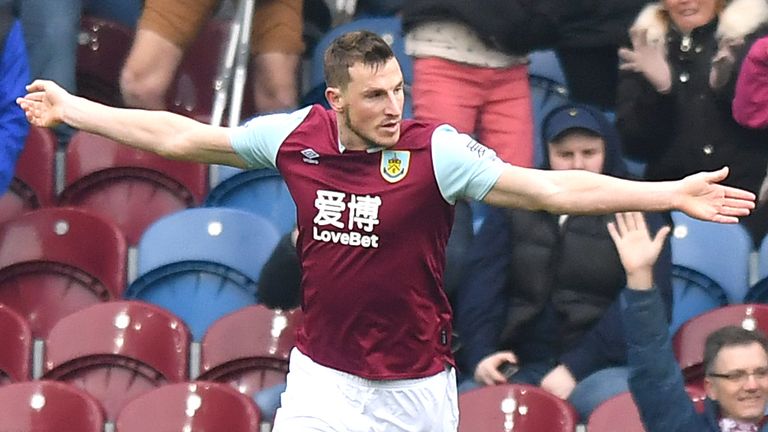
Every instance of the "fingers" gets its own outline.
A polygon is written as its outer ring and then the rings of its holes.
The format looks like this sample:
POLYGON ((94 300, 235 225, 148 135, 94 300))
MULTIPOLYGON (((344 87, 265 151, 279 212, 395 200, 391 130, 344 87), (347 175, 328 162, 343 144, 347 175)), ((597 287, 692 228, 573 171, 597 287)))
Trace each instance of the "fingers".
POLYGON ((633 47, 636 49, 642 46, 647 45, 647 29, 643 28, 633 28, 629 30, 630 35, 630 39, 633 47))
POLYGON ((754 208, 756 197, 754 193, 742 189, 726 186, 722 186, 724 192, 725 204, 734 207, 738 207, 751 209, 754 208))
POLYGON ((662 226, 656 234, 653 239, 653 243, 657 250, 661 250, 663 244, 666 240, 671 231, 671 226, 662 226))
POLYGON ((33 81, 33 82, 26 86, 26 89, 28 93, 40 92, 44 92, 47 84, 50 81, 46 80, 42 80, 38 79, 33 81))

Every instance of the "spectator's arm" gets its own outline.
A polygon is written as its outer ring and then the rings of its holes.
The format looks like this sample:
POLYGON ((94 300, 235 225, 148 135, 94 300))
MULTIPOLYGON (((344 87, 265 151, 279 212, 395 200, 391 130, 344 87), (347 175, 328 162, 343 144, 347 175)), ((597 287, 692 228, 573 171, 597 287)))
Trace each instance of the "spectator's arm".
POLYGON ((768 128, 768 36, 756 41, 752 46, 742 64, 737 78, 732 106, 734 119, 743 126, 751 128, 768 128))
POLYGON ((490 207, 488 213, 468 252, 465 282, 456 293, 455 311, 456 329, 462 342, 462 359, 467 372, 471 374, 481 359, 499 350, 498 339, 506 317, 505 308, 508 300, 505 291, 507 280, 509 258, 508 229, 507 220, 504 210, 490 207))
MULTIPOLYGON (((624 328, 622 323, 620 303, 618 299, 607 309, 599 321, 585 334, 574 348, 564 353, 560 358, 560 362, 567 367, 578 381, 603 368, 626 364, 626 342, 624 328)), ((667 324, 671 318, 672 304, 671 257, 671 247, 668 238, 664 243, 653 269, 653 277, 665 307, 665 319, 667 324)), ((656 232, 668 222, 661 214, 646 214, 650 232, 656 232)))

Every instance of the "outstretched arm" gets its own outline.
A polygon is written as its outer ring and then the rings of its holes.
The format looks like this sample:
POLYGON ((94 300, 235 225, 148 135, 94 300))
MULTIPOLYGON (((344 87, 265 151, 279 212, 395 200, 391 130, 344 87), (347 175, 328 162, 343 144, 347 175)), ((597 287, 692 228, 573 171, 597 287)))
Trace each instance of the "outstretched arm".
POLYGON ((701 172, 676 181, 646 182, 626 180, 579 170, 566 171, 560 170, 543 171, 512 166, 507 166, 491 190, 485 197, 484 201, 493 205, 505 207, 520 207, 535 210, 543 210, 558 214, 601 214, 625 211, 656 211, 679 210, 693 217, 703 220, 724 223, 737 223, 739 217, 746 216, 754 206, 755 195, 750 192, 718 184, 728 176, 728 167, 712 172, 701 172))
POLYGON ((117 108, 111 107, 70 94, 52 81, 36 80, 27 87, 27 95, 17 100, 18 105, 23 109, 29 122, 39 127, 53 127, 61 123, 65 123, 77 129, 101 135, 132 147, 157 153, 168 158, 229 165, 244 168, 246 164, 231 147, 226 129, 204 124, 186 117, 168 112, 117 108))

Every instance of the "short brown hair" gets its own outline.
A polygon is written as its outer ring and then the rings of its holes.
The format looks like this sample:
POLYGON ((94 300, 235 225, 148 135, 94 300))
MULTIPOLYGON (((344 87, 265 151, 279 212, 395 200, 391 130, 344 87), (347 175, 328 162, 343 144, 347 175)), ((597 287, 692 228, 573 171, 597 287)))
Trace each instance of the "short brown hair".
POLYGON ((765 351, 768 355, 768 338, 759 330, 747 330, 739 326, 730 325, 721 328, 711 333, 707 338, 705 342, 704 355, 703 363, 706 375, 713 372, 714 362, 716 357, 722 348, 731 346, 748 345, 754 343, 758 343, 765 351))
POLYGON ((363 30, 345 33, 334 40, 326 50, 324 56, 324 74, 327 87, 345 88, 350 81, 349 68, 356 64, 361 62, 365 65, 376 67, 382 66, 394 56, 392 49, 382 38, 373 32, 363 30))

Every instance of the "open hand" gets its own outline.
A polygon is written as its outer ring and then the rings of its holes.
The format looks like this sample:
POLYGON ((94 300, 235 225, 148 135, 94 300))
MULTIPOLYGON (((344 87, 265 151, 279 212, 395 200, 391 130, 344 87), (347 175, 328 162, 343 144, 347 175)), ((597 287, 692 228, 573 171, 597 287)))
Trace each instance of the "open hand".
POLYGON ((747 216, 755 205, 755 195, 748 191, 718 184, 727 177, 729 171, 727 166, 717 171, 711 172, 702 172, 688 176, 681 180, 682 192, 680 201, 675 207, 692 217, 702 220, 723 223, 738 223, 740 217, 747 216))
POLYGON ((40 80, 36 80, 26 87, 28 93, 23 97, 16 99, 16 103, 24 110, 27 119, 31 124, 41 127, 53 127, 63 122, 63 115, 64 105, 67 98, 72 97, 69 93, 52 81, 40 80))
POLYGON ((632 29, 630 35, 633 49, 624 48, 620 48, 618 54, 621 61, 618 69, 642 73, 652 86, 660 93, 666 93, 670 91, 672 85, 671 74, 671 70, 666 58, 666 46, 662 43, 653 43, 648 41, 647 36, 647 30, 643 29, 632 29))

